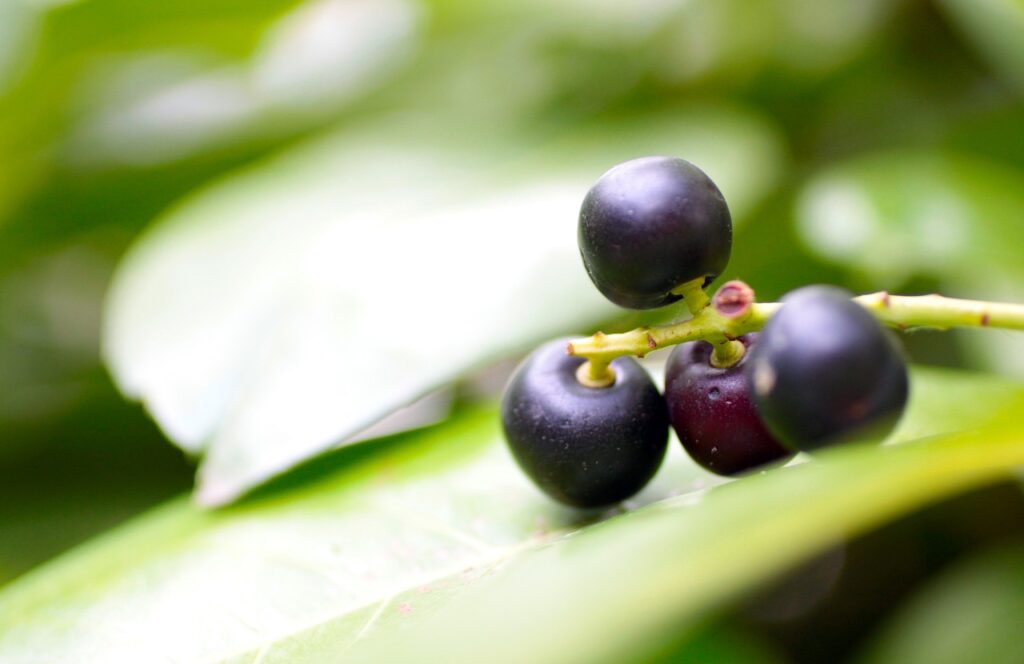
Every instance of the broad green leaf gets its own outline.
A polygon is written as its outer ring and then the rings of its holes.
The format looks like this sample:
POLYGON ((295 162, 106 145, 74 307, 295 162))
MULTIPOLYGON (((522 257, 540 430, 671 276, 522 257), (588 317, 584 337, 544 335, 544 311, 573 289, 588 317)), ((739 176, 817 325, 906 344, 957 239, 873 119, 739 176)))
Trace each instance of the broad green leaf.
POLYGON ((772 187, 782 164, 775 132, 758 117, 723 108, 681 110, 624 123, 582 127, 577 135, 528 140, 517 146, 464 127, 454 128, 404 119, 322 140, 234 178, 185 202, 131 250, 114 281, 106 318, 105 356, 123 392, 142 400, 169 436, 187 451, 204 455, 199 475, 198 498, 208 504, 223 503, 290 466, 347 439, 388 412, 481 363, 559 333, 578 332, 615 313, 588 282, 575 245, 576 212, 584 191, 603 170, 623 159, 650 153, 680 154, 700 164, 720 183, 738 217, 772 187))
POLYGON ((0 661, 13 664, 36 661, 314 662, 335 660, 345 653, 357 661, 486 659, 498 661, 615 661, 680 642, 697 620, 729 597, 838 540, 950 494, 1001 477, 1024 460, 1024 438, 1005 429, 978 430, 1024 407, 1024 391, 1018 383, 956 373, 917 371, 912 406, 895 438, 926 437, 902 445, 853 447, 821 455, 820 459, 704 490, 720 481, 697 470, 673 443, 666 468, 629 508, 659 501, 580 530, 582 524, 600 518, 563 509, 541 496, 523 477, 504 448, 493 408, 464 412, 446 424, 325 457, 281 479, 243 503, 212 513, 179 500, 26 576, 0 593, 0 661), (975 433, 940 435, 958 427, 975 433), (988 404, 985 408, 964 408, 963 402, 988 404))
MULTIPOLYGON (((346 639, 352 640, 385 599, 406 590, 423 595, 473 582, 494 563, 551 540, 600 517, 562 508, 538 493, 518 470, 500 439, 494 408, 460 414, 442 426, 358 447, 319 460, 240 504, 216 513, 198 509, 183 498, 21 580, 0 595, 0 661, 94 659, 106 662, 131 662, 166 657, 182 662, 208 661, 241 654, 275 643, 292 643, 288 636, 330 621, 333 639, 349 624, 346 639)), ((673 449, 668 467, 633 506, 718 482, 683 461, 681 450, 673 449)), ((401 601, 390 608, 403 613, 401 601)))
POLYGON ((892 618, 860 661, 866 664, 896 664, 906 662, 927 662, 931 664, 956 664, 973 661, 994 664, 1020 662, 1024 657, 1024 644, 1021 640, 1021 619, 1024 614, 1024 549, 1019 544, 985 553, 958 565, 927 586, 892 618))

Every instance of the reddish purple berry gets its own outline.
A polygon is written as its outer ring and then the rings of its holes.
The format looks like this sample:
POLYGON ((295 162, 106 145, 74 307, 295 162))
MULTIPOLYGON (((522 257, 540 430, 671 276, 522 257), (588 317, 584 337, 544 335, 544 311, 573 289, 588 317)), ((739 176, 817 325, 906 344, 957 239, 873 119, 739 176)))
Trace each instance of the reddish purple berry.
MULTIPOLYGON (((791 456, 791 452, 781 445, 764 425, 753 404, 744 372, 747 355, 731 368, 717 368, 711 365, 712 344, 704 341, 683 343, 675 348, 667 363, 665 392, 671 423, 685 449, 699 465, 720 475, 736 475, 791 456)), ((757 334, 750 334, 740 339, 748 349, 756 344, 757 334)))

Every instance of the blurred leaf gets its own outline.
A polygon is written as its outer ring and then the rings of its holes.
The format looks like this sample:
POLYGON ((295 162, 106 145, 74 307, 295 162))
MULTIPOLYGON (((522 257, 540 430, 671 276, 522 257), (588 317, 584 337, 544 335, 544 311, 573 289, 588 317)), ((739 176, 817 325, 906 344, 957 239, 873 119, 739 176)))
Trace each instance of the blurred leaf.
POLYGON ((77 106, 82 116, 65 141, 65 157, 77 166, 146 165, 160 164, 228 145, 257 141, 262 136, 284 135, 335 115, 341 108, 390 80, 409 60, 418 45, 420 6, 408 0, 309 0, 269 24, 249 57, 224 61, 196 48, 139 49, 119 57, 98 61, 84 74, 77 106))
POLYGON ((866 664, 893 664, 909 662, 927 662, 931 664, 960 664, 965 662, 1014 663, 1024 660, 1024 644, 1021 640, 1021 619, 1024 614, 1024 547, 1015 546, 990 552, 959 565, 935 580, 899 611, 860 660, 866 664))
POLYGON ((720 664, 781 664, 787 660, 756 638, 722 624, 712 624, 698 630, 688 638, 683 645, 674 649, 664 657, 654 656, 647 660, 652 663, 669 664, 709 663, 720 664))
MULTIPOLYGON (((482 108, 499 119, 530 120, 539 109, 550 114, 553 105, 590 109, 608 108, 645 85, 654 85, 662 99, 681 84, 730 85, 775 64, 803 73, 824 74, 860 51, 891 11, 886 1, 844 0, 818 4, 810 0, 782 0, 753 7, 743 0, 646 0, 623 5, 617 2, 465 2, 445 0, 263 0, 243 4, 221 0, 148 2, 144 11, 121 0, 97 0, 41 8, 15 0, 9 24, 38 28, 38 39, 12 38, 5 43, 24 65, 24 78, 0 103, 0 145, 15 164, 2 180, 46 177, 49 168, 146 167, 287 137, 338 117, 359 100, 379 90, 388 109, 434 104, 456 113, 469 107, 482 108), (14 19, 38 14, 38 22, 14 19)), ((379 112, 380 98, 362 111, 379 112)), ((11 28, 12 35, 30 34, 33 30, 11 28)))
MULTIPOLYGON (((497 661, 616 661, 666 649, 684 639, 697 620, 725 600, 832 543, 948 495, 1002 477, 1024 459, 1024 438, 1005 429, 977 430, 1024 407, 1024 391, 1019 384, 948 372, 917 371, 912 406, 898 436, 936 434, 963 426, 976 433, 936 436, 899 446, 852 446, 820 455, 819 460, 746 478, 719 488, 663 500, 567 536, 588 517, 552 504, 528 484, 504 448, 494 408, 464 413, 441 426, 325 457, 241 504, 211 514, 179 500, 28 575, 0 593, 0 660, 6 662, 94 660, 136 662, 165 658, 184 663, 229 658, 235 662, 331 661, 344 652, 358 661, 490 660, 497 661), (989 407, 958 410, 955 404, 989 402, 989 407)), ((696 469, 673 444, 668 466, 632 506, 721 481, 696 469)))
MULTIPOLYGON (((832 0, 825 2, 810 0, 775 0, 783 23, 776 35, 778 58, 790 69, 799 72, 823 74, 854 57, 878 31, 900 3, 881 0, 832 0)), ((744 12, 750 7, 749 3, 739 3, 739 9, 744 12)), ((735 19, 757 25, 745 17, 735 19)))
POLYGON ((37 10, 30 4, 21 0, 11 0, 0 4, 0 98, 11 83, 20 73, 29 54, 34 39, 37 26, 37 10))
POLYGON ((822 256, 864 273, 874 282, 896 287, 915 276, 938 276, 950 281, 970 277, 973 281, 989 277, 1024 276, 1017 239, 1024 230, 1024 172, 962 155, 925 152, 875 154, 851 160, 817 174, 806 186, 799 201, 798 224, 803 240, 822 256))
POLYGON ((253 0, 247 3, 195 0, 141 4, 123 0, 92 0, 88 2, 32 2, 28 0, 9 0, 0 6, 0 52, 0 60, 6 60, 13 69, 5 85, 0 81, 0 178, 0 224, 13 204, 46 177, 60 155, 64 134, 88 104, 96 90, 91 88, 114 63, 153 54, 186 53, 201 60, 223 63, 251 51, 270 19, 294 4, 294 0, 253 0))
POLYGON ((1024 10, 1024 4, 1019 0, 939 0, 938 5, 944 9, 959 29, 968 37, 975 47, 985 56, 1011 81, 1024 91, 1024 10))
MULTIPOLYGON (((96 366, 86 375, 79 376, 81 398, 60 413, 29 421, 4 420, 0 411, 0 547, 0 585, 90 537, 188 489, 191 483, 192 470, 177 450, 169 446, 140 408, 125 403, 100 367, 96 366)), ((25 391, 25 385, 4 385, 4 392, 25 391)))
MULTIPOLYGON (((806 244, 824 258, 844 266, 860 276, 860 288, 896 290, 917 276, 933 279, 946 294, 1000 301, 1024 300, 1024 269, 1018 241, 1024 234, 1024 171, 961 154, 917 151, 873 154, 834 166, 813 177, 801 194, 797 212, 798 231, 806 244)), ((972 330, 958 332, 958 339, 979 361, 975 365, 1013 376, 1024 375, 1024 337, 1013 333, 972 330)))
POLYGON ((719 183, 739 217, 774 184, 783 161, 773 131, 757 117, 723 108, 685 111, 586 128, 575 137, 523 139, 519 145, 407 118, 321 141, 222 184, 184 204, 140 242, 123 263, 110 294, 105 341, 106 360, 124 393, 142 399, 169 436, 187 451, 206 454, 199 475, 198 498, 207 505, 225 502, 277 473, 352 436, 387 413, 473 367, 559 333, 582 330, 615 312, 588 282, 575 246, 576 215, 583 192, 603 170, 624 159, 650 153, 682 154, 704 167, 719 183))

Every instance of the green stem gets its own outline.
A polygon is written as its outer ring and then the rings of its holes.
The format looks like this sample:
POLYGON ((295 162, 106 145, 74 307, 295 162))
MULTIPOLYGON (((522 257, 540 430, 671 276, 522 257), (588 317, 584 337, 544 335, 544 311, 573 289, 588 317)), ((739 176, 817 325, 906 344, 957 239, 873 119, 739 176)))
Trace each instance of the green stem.
POLYGON ((740 341, 727 339, 722 342, 715 344, 713 350, 710 360, 711 365, 718 368, 726 368, 732 366, 741 360, 746 351, 745 345, 740 341))
POLYGON ((914 327, 927 327, 939 329, 948 329, 954 327, 990 327, 1019 330, 1024 330, 1024 305, 949 298, 936 294, 917 296, 902 296, 879 292, 860 296, 854 299, 886 324, 903 329, 914 327))
MULTIPOLYGON (((568 346, 568 354, 584 357, 605 365, 616 357, 628 355, 642 356, 656 349, 694 340, 706 340, 719 345, 747 333, 758 331, 782 305, 778 303, 751 303, 741 314, 725 316, 714 306, 705 307, 688 320, 668 325, 638 328, 624 333, 603 335, 571 341, 568 346)), ((945 329, 956 327, 988 327, 1024 330, 1024 305, 947 298, 939 295, 901 296, 880 292, 855 297, 856 301, 886 324, 903 329, 918 327, 945 329)), ((715 350, 724 366, 728 366, 731 349, 715 350)))
POLYGON ((702 277, 683 284, 671 291, 673 294, 680 295, 692 315, 696 316, 710 304, 711 300, 705 292, 703 288, 704 284, 704 278, 702 277))
POLYGON ((594 388, 602 388, 609 387, 615 383, 615 371, 609 366, 610 360, 607 361, 599 359, 590 359, 581 365, 577 371, 576 376, 579 383, 587 387, 594 388))

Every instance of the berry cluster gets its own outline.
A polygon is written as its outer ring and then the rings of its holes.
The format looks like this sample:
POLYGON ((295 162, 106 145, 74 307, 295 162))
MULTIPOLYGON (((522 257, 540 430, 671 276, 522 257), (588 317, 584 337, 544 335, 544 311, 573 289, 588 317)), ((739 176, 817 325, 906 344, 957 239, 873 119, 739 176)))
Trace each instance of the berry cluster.
MULTIPOLYGON (((613 303, 633 309, 657 308, 683 299, 693 316, 698 338, 678 345, 667 361, 664 396, 627 350, 616 351, 602 334, 594 335, 591 354, 565 350, 568 340, 551 341, 526 358, 513 374, 502 401, 502 423, 511 451, 526 474, 548 495, 571 506, 590 508, 614 504, 638 492, 653 477, 665 456, 670 424, 691 457, 704 468, 723 475, 737 475, 812 450, 850 440, 881 439, 893 429, 909 396, 907 366, 896 340, 869 311, 843 290, 827 286, 809 286, 788 294, 764 322, 750 314, 754 293, 742 282, 728 282, 711 301, 702 290, 724 271, 732 249, 732 222, 726 201, 712 180, 693 164, 678 158, 650 157, 624 162, 605 173, 586 195, 580 211, 578 242, 584 265, 595 286, 613 303), (749 333, 729 334, 744 327, 749 333)), ((643 328, 648 350, 670 344, 643 328)))

